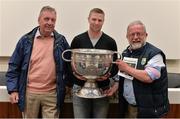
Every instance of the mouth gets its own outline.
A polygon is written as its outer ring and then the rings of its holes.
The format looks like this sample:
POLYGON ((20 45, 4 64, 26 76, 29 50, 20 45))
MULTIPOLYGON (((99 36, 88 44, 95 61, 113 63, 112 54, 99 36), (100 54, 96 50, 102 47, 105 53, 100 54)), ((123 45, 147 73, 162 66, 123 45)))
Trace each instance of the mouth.
POLYGON ((142 47, 143 45, 140 41, 136 42, 138 41, 134 42, 131 44, 131 48, 135 50, 136 49, 138 49, 142 47))
POLYGON ((52 29, 54 27, 50 26, 46 26, 47 29, 52 29))
POLYGON ((134 43, 141 43, 141 40, 139 39, 135 39, 131 41, 134 43))
POLYGON ((54 29, 53 27, 45 27, 45 30, 50 31, 54 29))

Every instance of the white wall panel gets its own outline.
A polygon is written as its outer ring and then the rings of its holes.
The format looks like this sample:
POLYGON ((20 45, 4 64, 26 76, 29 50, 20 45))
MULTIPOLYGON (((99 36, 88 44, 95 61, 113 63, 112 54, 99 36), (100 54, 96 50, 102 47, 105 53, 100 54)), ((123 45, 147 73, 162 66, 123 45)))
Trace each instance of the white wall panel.
POLYGON ((14 49, 17 42, 21 36, 30 31, 33 27, 37 26, 37 19, 40 10, 42 6, 49 5, 54 7, 57 11, 58 15, 56 27, 56 30, 63 34, 67 39, 70 44, 74 36, 87 30, 88 28, 88 23, 87 19, 90 9, 97 7, 102 8, 105 12, 106 16, 105 23, 103 27, 103 31, 112 36, 117 42, 120 53, 128 44, 125 36, 126 34, 126 27, 130 22, 135 20, 139 20, 143 21, 147 28, 149 35, 147 40, 162 49, 165 53, 168 59, 180 59, 180 53, 178 53, 180 50, 180 0, 0 0, 0 56, 10 56, 14 49))

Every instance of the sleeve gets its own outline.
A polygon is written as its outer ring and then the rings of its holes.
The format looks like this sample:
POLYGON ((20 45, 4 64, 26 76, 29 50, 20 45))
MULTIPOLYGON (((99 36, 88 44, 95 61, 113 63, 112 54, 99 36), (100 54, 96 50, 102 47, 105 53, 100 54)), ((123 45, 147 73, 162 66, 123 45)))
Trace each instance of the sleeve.
POLYGON ((115 81, 113 82, 119 82, 119 75, 117 73, 116 75, 111 78, 115 81))
POLYGON ((80 47, 79 44, 80 42, 78 38, 76 37, 74 37, 71 43, 71 49, 79 48, 80 47))
POLYGON ((6 82, 8 93, 10 94, 11 92, 18 91, 18 83, 21 72, 21 67, 23 59, 23 47, 22 40, 20 40, 17 44, 15 49, 9 61, 9 64, 8 69, 6 75, 6 82))
POLYGON ((158 54, 156 55, 150 59, 145 67, 145 70, 151 78, 153 80, 159 79, 161 75, 161 68, 164 67, 165 67, 165 65, 163 61, 162 55, 160 54, 158 54))
MULTIPOLYGON (((72 87, 73 82, 72 78, 71 69, 71 63, 69 62, 64 62, 64 77, 63 77, 65 80, 65 82, 68 87, 72 87)), ((65 49, 63 50, 66 50, 70 48, 70 47, 65 37, 64 38, 64 45, 65 49)), ((67 55, 65 57, 69 59, 70 59, 71 56, 70 53, 64 53, 67 55)))

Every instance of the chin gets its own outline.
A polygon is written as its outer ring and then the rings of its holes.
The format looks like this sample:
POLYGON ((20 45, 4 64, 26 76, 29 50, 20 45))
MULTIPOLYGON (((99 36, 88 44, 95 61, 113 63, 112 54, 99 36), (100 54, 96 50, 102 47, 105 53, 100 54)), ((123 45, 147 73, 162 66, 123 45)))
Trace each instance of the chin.
POLYGON ((54 31, 50 30, 47 30, 44 32, 48 33, 52 33, 54 31))
POLYGON ((134 51, 135 50, 140 48, 144 45, 137 43, 139 44, 132 44, 131 47, 134 51))

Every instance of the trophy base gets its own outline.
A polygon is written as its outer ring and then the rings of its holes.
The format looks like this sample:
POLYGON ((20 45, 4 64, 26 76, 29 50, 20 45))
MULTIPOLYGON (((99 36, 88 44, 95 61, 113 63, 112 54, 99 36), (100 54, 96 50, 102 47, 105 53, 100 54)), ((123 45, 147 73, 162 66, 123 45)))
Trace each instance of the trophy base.
POLYGON ((76 93, 77 96, 83 98, 88 98, 92 99, 95 98, 93 99, 98 98, 102 98, 107 96, 105 95, 104 95, 102 91, 98 88, 92 88, 94 89, 90 88, 83 87, 80 91, 76 93))

